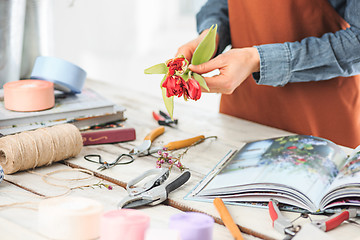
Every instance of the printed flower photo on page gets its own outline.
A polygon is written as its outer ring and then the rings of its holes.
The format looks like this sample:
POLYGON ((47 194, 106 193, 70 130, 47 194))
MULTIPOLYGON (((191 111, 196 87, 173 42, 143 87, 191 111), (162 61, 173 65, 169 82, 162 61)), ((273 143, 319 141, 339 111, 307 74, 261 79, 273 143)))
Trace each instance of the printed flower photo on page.
MULTIPOLYGON (((202 76, 189 70, 189 62, 184 56, 180 55, 172 59, 167 60, 166 62, 155 65, 144 70, 144 74, 165 74, 160 84, 160 86, 164 103, 169 115, 173 120, 174 100, 174 96, 183 97, 186 101, 189 99, 197 101, 201 96, 201 88, 209 91, 207 84, 202 76)), ((211 27, 206 35, 195 50, 191 60, 191 64, 198 65, 206 62, 210 60, 214 53, 216 45, 216 37, 217 25, 211 27)))

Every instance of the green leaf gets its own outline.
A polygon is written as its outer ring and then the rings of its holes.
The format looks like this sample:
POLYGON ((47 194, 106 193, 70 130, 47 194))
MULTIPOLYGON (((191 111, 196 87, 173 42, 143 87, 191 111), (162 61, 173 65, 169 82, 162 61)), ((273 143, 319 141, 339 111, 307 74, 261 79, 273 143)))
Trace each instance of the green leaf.
POLYGON ((182 77, 184 81, 187 81, 189 77, 189 74, 188 73, 184 73, 184 74, 180 76, 182 77))
POLYGON ((169 98, 166 95, 166 90, 167 92, 166 88, 161 87, 162 91, 162 94, 164 103, 169 115, 170 115, 171 119, 173 119, 174 100, 174 96, 173 96, 169 98))
POLYGON ((195 80, 199 82, 200 86, 205 89, 209 92, 210 91, 208 87, 204 78, 200 75, 196 73, 193 73, 193 76, 195 80))
POLYGON ((215 25, 215 27, 212 26, 206 35, 197 47, 192 57, 191 63, 195 65, 198 65, 206 62, 210 60, 214 53, 215 49, 216 41, 217 25, 215 25))
POLYGON ((144 73, 147 74, 166 74, 168 71, 168 67, 164 64, 166 63, 162 63, 155 65, 144 70, 144 73))

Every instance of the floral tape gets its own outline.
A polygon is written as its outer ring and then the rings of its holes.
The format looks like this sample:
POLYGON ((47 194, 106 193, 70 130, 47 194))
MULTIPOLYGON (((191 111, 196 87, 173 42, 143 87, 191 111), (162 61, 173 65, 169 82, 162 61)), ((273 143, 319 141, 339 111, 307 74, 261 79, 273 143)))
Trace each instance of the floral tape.
POLYGON ((21 81, 8 82, 3 86, 4 90, 4 104, 5 108, 9 110, 26 112, 37 111, 48 109, 53 107, 55 103, 54 90, 54 84, 51 82, 40 80, 19 80, 21 81))
POLYGON ((86 77, 86 72, 81 68, 65 60, 53 57, 41 56, 36 59, 31 75, 31 79, 41 79, 53 82, 56 89, 66 92, 70 93, 81 93, 86 77))
POLYGON ((170 217, 169 226, 170 229, 175 229, 179 231, 181 236, 181 240, 212 240, 214 220, 209 216, 205 214, 194 212, 184 212, 186 213, 181 213, 174 215, 170 217))
POLYGON ((104 213, 101 219, 101 240, 113 240, 117 239, 126 240, 143 240, 147 229, 150 223, 150 217, 138 210, 132 209, 118 209, 120 210, 115 210, 104 213))
POLYGON ((59 198, 52 198, 41 201, 39 206, 38 223, 38 228, 40 233, 52 239, 97 239, 100 234, 100 220, 103 209, 102 205, 98 202, 91 199, 80 197, 63 197, 59 198))

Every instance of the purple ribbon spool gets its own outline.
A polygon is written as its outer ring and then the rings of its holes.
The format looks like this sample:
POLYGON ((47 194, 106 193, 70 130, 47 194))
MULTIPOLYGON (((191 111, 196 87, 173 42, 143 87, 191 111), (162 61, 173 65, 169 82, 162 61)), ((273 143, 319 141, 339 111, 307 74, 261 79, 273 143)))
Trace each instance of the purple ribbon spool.
POLYGON ((205 214, 194 212, 186 212, 171 216, 169 222, 169 228, 179 230, 182 240, 212 240, 214 220, 213 218, 205 214))

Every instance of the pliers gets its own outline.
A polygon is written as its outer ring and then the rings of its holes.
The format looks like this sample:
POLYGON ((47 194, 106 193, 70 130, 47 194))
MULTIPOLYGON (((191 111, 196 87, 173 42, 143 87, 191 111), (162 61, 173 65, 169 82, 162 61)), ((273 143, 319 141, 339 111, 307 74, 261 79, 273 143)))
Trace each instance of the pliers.
MULTIPOLYGON (((277 200, 271 199, 268 205, 270 217, 271 217, 273 226, 275 230, 286 235, 285 239, 292 239, 301 228, 301 226, 299 225, 294 226, 290 220, 282 215, 278 207, 279 202, 277 200)), ((337 213, 330 217, 322 220, 311 221, 311 223, 320 229, 325 232, 329 231, 335 228, 345 221, 349 220, 349 219, 357 216, 357 210, 354 208, 350 208, 341 212, 337 213)))
POLYGON ((134 147, 129 153, 130 155, 143 156, 149 155, 157 152, 165 148, 168 150, 172 150, 179 149, 190 146, 191 145, 199 141, 201 141, 205 139, 204 135, 200 135, 195 137, 183 140, 171 142, 163 146, 157 147, 151 147, 152 142, 159 136, 164 133, 165 129, 163 126, 161 126, 151 131, 144 139, 143 143, 138 146, 134 147))
POLYGON ((152 113, 153 117, 158 123, 159 125, 173 127, 173 124, 177 125, 178 124, 178 120, 177 119, 173 119, 172 121, 171 117, 162 111, 159 111, 159 114, 158 114, 153 111, 152 113))
POLYGON ((147 205, 155 205, 159 204, 167 199, 170 192, 176 189, 186 183, 191 176, 189 171, 185 171, 180 174, 176 179, 168 183, 166 181, 169 175, 169 170, 166 168, 160 168, 149 170, 141 175, 130 181, 129 182, 126 187, 129 195, 122 199, 118 204, 118 208, 135 208, 147 205), (145 178, 151 175, 157 175, 153 179, 146 183, 141 187, 135 187, 135 185, 145 178))

